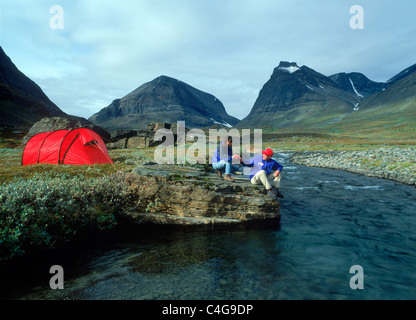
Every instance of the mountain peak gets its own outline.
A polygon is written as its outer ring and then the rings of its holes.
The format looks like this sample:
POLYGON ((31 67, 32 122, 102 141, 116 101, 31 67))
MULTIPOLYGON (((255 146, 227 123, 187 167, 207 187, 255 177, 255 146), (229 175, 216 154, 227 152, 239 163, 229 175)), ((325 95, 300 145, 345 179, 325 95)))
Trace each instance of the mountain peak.
POLYGON ((280 65, 276 68, 279 70, 282 70, 291 73, 293 73, 299 70, 300 69, 296 62, 292 62, 282 61, 278 64, 280 65))
POLYGON ((174 123, 178 121, 186 121, 187 127, 206 127, 215 124, 222 124, 225 126, 232 126, 238 123, 238 119, 228 115, 221 101, 211 94, 202 91, 191 86, 180 80, 162 75, 142 85, 122 98, 116 100, 111 104, 89 118, 90 121, 110 130, 117 129, 143 129, 151 122, 159 122, 174 123))
POLYGON ((324 75, 306 66, 299 67, 296 62, 290 62, 282 61, 274 70, 272 75, 262 88, 249 115, 240 122, 237 126, 254 126, 260 123, 264 126, 281 127, 288 127, 308 122, 314 121, 318 122, 324 119, 334 119, 334 122, 340 116, 352 111, 357 99, 354 95, 344 91, 333 81, 324 75))
POLYGON ((160 76, 156 78, 152 81, 150 82, 165 83, 175 83, 180 82, 179 80, 165 75, 160 75, 160 76))

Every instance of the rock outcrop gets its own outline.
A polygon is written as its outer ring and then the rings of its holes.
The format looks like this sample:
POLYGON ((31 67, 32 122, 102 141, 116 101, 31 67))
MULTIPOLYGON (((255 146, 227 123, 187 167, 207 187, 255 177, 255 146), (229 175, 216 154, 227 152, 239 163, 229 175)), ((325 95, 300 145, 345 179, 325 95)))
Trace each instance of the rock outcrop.
POLYGON ((224 225, 259 222, 274 223, 280 221, 279 201, 267 196, 263 187, 253 185, 249 182, 248 177, 236 176, 234 183, 221 179, 214 173, 210 172, 208 164, 205 169, 193 167, 187 167, 172 165, 149 164, 136 167, 126 180, 132 189, 136 203, 136 206, 127 213, 127 217, 131 222, 141 224, 146 223, 172 225, 224 225))
POLYGON ((105 142, 110 140, 110 134, 105 130, 100 127, 93 124, 87 120, 83 118, 72 116, 66 117, 47 117, 42 119, 34 124, 30 129, 26 136, 22 139, 22 144, 26 144, 26 143, 30 138, 39 133, 60 130, 70 130, 80 128, 88 128, 98 133, 105 142))
MULTIPOLYGON (((176 123, 171 124, 162 122, 151 122, 145 129, 141 130, 111 130, 111 138, 109 143, 107 143, 107 149, 129 149, 141 147, 154 147, 162 143, 162 141, 155 141, 154 137, 157 130, 161 129, 165 129, 169 130, 173 133, 175 142, 176 144, 177 138, 178 124, 176 123)), ((184 127, 185 133, 190 130, 184 127)))

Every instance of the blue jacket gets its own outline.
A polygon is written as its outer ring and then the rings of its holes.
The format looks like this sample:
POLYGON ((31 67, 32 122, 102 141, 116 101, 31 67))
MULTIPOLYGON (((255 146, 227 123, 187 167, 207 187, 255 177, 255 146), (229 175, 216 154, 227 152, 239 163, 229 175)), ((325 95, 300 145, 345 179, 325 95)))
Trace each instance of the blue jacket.
POLYGON ((232 147, 230 147, 227 145, 228 150, 228 154, 224 152, 225 153, 221 153, 221 151, 225 151, 225 147, 224 150, 219 150, 222 149, 221 146, 222 145, 218 146, 212 158, 212 163, 217 163, 221 161, 221 160, 225 160, 227 162, 231 163, 233 154, 232 147))
POLYGON ((259 154, 250 160, 249 164, 242 162, 243 167, 244 166, 253 167, 253 168, 250 173, 250 179, 252 179, 256 173, 262 170, 264 170, 266 174, 267 175, 277 170, 281 172, 283 170, 283 166, 273 159, 272 158, 268 160, 263 160, 262 154, 259 154))

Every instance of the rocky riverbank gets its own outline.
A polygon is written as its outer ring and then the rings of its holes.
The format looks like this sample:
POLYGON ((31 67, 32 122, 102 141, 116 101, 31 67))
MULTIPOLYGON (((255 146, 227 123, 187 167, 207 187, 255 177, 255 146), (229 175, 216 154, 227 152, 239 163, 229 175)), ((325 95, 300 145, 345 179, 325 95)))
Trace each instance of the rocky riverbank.
POLYGON ((125 213, 132 223, 144 224, 193 225, 225 225, 252 222, 278 222, 280 218, 279 201, 266 196, 264 187, 252 185, 247 178, 241 178, 235 177, 236 182, 230 182, 219 178, 216 174, 200 168, 169 165, 162 165, 151 164, 136 167, 126 179, 132 193, 132 197, 137 200, 136 205, 125 213))
POLYGON ((361 151, 321 151, 293 152, 290 156, 292 162, 298 164, 315 167, 321 167, 347 171, 373 177, 388 179, 411 185, 416 186, 416 148, 380 148, 380 149, 361 151))

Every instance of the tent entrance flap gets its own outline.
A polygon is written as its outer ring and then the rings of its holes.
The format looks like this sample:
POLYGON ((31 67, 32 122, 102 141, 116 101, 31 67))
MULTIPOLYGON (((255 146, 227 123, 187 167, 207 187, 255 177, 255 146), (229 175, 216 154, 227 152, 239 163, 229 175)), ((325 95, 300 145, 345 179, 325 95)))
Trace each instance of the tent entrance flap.
POLYGON ((92 145, 96 145, 99 143, 95 140, 91 140, 91 141, 84 144, 85 146, 92 145))

